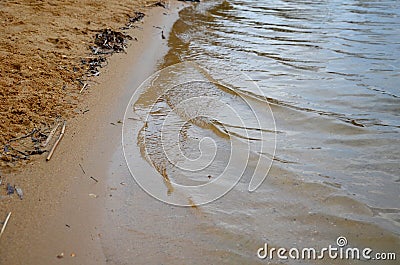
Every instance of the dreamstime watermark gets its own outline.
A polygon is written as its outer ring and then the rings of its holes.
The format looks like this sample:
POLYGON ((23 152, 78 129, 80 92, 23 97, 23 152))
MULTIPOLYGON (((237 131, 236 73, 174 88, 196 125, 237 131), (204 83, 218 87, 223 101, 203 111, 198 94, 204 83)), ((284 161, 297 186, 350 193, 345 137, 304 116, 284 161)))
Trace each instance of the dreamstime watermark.
POLYGON ((194 62, 184 62, 162 69, 151 76, 136 89, 126 109, 123 124, 122 140, 125 158, 132 176, 142 189, 155 198, 172 205, 189 206, 206 204, 220 198, 236 186, 245 174, 249 182, 248 187, 249 192, 255 191, 262 183, 270 170, 275 153, 276 134, 275 121, 270 107, 262 91, 250 77, 243 73, 222 68, 206 69, 194 62))
POLYGON ((365 261, 374 260, 380 261, 391 260, 396 260, 396 253, 392 252, 379 252, 375 253, 371 248, 367 248, 347 247, 348 242, 346 237, 341 236, 336 239, 336 245, 330 245, 327 247, 322 248, 318 250, 315 248, 289 248, 291 249, 283 248, 270 248, 266 242, 263 247, 262 247, 257 250, 257 257, 260 259, 265 259, 274 260, 272 259, 286 260, 290 259, 295 260, 318 260, 329 259, 336 260, 334 259, 347 260, 367 260, 365 261))

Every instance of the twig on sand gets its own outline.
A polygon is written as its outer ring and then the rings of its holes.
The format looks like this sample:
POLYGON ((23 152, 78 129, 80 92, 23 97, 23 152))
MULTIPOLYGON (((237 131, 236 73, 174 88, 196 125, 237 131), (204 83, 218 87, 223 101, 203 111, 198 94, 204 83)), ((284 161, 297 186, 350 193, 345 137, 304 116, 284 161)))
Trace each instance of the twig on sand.
POLYGON ((79 165, 83 173, 86 174, 85 170, 84 170, 82 165, 80 163, 79 165))
POLYGON ((81 94, 86 87, 87 87, 88 83, 84 83, 83 87, 82 88, 79 93, 81 94))
POLYGON ((63 137, 65 132, 66 124, 66 122, 64 121, 62 129, 60 134, 57 140, 50 151, 48 157, 47 155, 46 161, 49 161, 51 158, 56 148, 63 137))
POLYGON ((11 213, 10 211, 6 218, 4 223, 0 232, 0 240, 1 238, 1 237, 3 233, 5 230, 7 224, 10 218, 11 214, 11 213))
POLYGON ((91 176, 90 178, 93 180, 97 183, 99 182, 97 179, 91 176))
POLYGON ((57 130, 60 125, 60 123, 58 123, 51 131, 48 136, 44 144, 42 144, 42 147, 46 147, 51 140, 57 130))

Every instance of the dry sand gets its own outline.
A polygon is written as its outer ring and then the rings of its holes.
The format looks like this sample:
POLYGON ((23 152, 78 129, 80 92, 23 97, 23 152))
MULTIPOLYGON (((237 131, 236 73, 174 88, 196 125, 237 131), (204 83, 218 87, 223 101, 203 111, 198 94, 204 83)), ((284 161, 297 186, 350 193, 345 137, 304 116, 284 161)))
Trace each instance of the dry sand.
MULTIPOLYGON (((1 170, 3 184, 0 188, 0 221, 4 219, 9 211, 13 214, 0 241, 0 264, 54 264, 60 259, 56 257, 63 252, 62 262, 66 264, 105 264, 108 260, 104 253, 105 245, 101 243, 102 233, 98 230, 103 224, 105 200, 109 199, 108 178, 112 177, 108 171, 110 163, 125 164, 122 158, 115 160, 113 156, 121 144, 121 125, 117 123, 122 117, 132 91, 148 76, 156 70, 157 63, 167 51, 167 41, 161 38, 161 27, 166 35, 177 17, 177 10, 188 4, 172 1, 169 10, 161 7, 148 8, 154 1, 49 1, 50 3, 31 1, 1 2, 0 7, 3 26, 0 34, 1 60, 0 96, 1 100, 1 131, 0 142, 3 146, 10 138, 22 135, 37 127, 51 127, 58 115, 67 119, 68 123, 65 136, 51 161, 45 163, 45 156, 36 156, 33 163, 16 169, 2 165, 1 170), (127 54, 120 53, 113 55, 99 77, 92 78, 91 85, 83 94, 78 94, 82 86, 75 81, 87 71, 80 63, 81 58, 90 55, 88 47, 93 41, 96 30, 107 28, 117 29, 125 24, 134 11, 144 11, 146 15, 144 22, 140 22, 137 27, 127 32, 139 40, 129 45, 127 54), (16 194, 9 196, 5 195, 5 185, 9 182, 23 188, 25 198, 21 201, 16 194), (97 199, 88 195, 97 194, 97 199)), ((129 175, 124 175, 125 182, 133 181, 129 175)))
MULTIPOLYGON (((1 148, 12 138, 21 136, 37 128, 47 129, 52 127, 57 117, 69 118, 79 112, 79 102, 86 100, 79 93, 82 86, 77 79, 88 79, 86 75, 87 65, 82 65, 81 59, 92 55, 88 47, 94 44, 94 36, 100 30, 106 28, 117 30, 122 26, 138 11, 144 11, 157 1, 134 0, 110 1, 105 0, 59 1, 36 1, 23 0, 19 1, 0 1, 1 28, 0 33, 0 106, 1 119, 0 124, 0 144, 1 148)), ((2 162, 15 162, 13 158, 1 150, 0 157, 2 162)), ((10 167, 15 163, 7 163, 10 167)))

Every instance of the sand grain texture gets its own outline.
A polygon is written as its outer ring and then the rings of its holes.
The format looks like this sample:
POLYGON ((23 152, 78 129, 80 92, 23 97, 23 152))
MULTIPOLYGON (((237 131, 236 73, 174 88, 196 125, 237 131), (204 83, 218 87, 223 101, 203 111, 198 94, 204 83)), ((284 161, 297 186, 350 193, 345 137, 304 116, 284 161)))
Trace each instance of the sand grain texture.
MULTIPOLYGON (((153 1, 136 0, 108 1, 104 0, 60 1, 36 1, 23 0, 19 1, 1 1, 0 6, 0 14, 1 20, 0 35, 0 149, 11 139, 25 134, 36 128, 53 128, 57 117, 68 119, 78 112, 79 103, 85 99, 79 92, 83 85, 76 79, 96 79, 87 77, 88 66, 82 64, 81 59, 92 57, 89 47, 94 44, 94 36, 101 30, 107 28, 118 30, 138 11, 142 11, 151 5, 153 1)), ((6 162, 16 162, 5 155, 4 149, 0 152, 0 159, 3 166, 6 162)))

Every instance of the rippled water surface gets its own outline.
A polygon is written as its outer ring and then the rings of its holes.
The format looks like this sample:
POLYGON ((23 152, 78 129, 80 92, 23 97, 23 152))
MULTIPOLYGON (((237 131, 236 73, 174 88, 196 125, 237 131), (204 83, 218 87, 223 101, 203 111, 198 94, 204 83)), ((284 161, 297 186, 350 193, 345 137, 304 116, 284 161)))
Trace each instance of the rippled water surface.
MULTIPOLYGON (((254 193, 247 193, 248 179, 243 179, 234 190, 217 202, 204 206, 204 210, 214 221, 201 227, 204 233, 215 234, 217 247, 240 257, 254 258, 254 252, 264 241, 276 246, 290 247, 295 245, 316 246, 331 244, 339 235, 347 236, 351 244, 375 247, 382 250, 399 249, 400 221, 400 118, 400 1, 313 1, 275 0, 267 1, 245 0, 204 1, 182 11, 169 39, 170 51, 166 57, 164 66, 191 60, 206 68, 231 72, 242 71, 250 76, 263 92, 250 91, 255 98, 268 100, 276 120, 277 146, 273 166, 262 186, 254 193)), ((225 152, 229 151, 229 138, 214 132, 210 126, 191 122, 185 130, 190 140, 182 140, 186 144, 183 149, 188 155, 196 153, 198 142, 192 140, 212 136, 220 149, 220 155, 215 156, 214 173, 226 166, 225 152)), ((159 102, 156 111, 163 112, 183 95, 213 95, 225 99, 233 107, 245 113, 239 99, 213 87, 193 86, 169 94, 159 102)), ((192 181, 209 181, 198 175, 177 173, 164 156, 158 140, 154 138, 146 146, 152 165, 165 165, 159 172, 179 182, 184 177, 192 181)), ((154 132, 161 123, 160 115, 156 115, 147 124, 154 132)))

